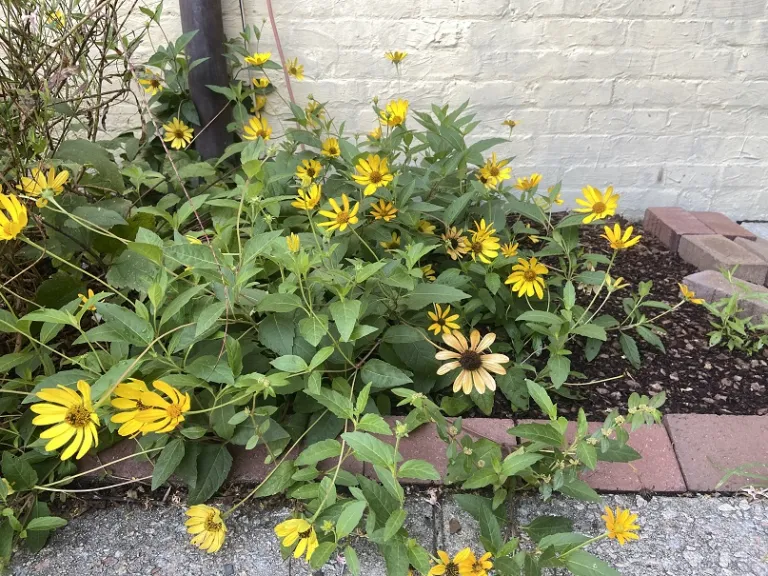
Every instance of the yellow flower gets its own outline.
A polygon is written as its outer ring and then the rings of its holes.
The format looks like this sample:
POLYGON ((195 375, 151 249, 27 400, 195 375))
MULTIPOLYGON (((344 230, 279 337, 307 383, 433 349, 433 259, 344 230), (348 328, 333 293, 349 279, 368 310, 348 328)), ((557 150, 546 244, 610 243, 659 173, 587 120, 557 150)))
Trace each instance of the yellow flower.
POLYGON ((42 195, 45 191, 49 191, 55 195, 61 194, 64 189, 64 185, 69 181, 69 173, 66 169, 57 174, 55 168, 50 167, 47 174, 41 169, 37 168, 32 169, 31 173, 31 177, 21 177, 21 184, 16 186, 26 194, 35 197, 42 195))
POLYGON ((154 96, 163 90, 161 79, 155 76, 151 76, 151 77, 139 79, 139 83, 150 96, 154 96))
POLYGON ((606 275, 605 283, 607 288, 611 292, 619 290, 629 286, 631 285, 625 281, 623 277, 612 279, 610 275, 606 275))
POLYGON ((529 226, 531 225, 526 225, 526 231, 529 235, 528 238, 532 243, 536 244, 540 242, 540 237, 532 233, 533 229, 529 226))
POLYGON ((307 190, 301 189, 298 190, 296 199, 290 204, 297 209, 312 210, 317 206, 321 198, 322 192, 322 186, 318 184, 312 183, 307 190))
POLYGON ((483 263, 488 264, 498 255, 500 247, 499 238, 494 236, 495 229, 486 225, 484 219, 481 219, 480 223, 475 222, 476 229, 473 233, 469 247, 469 251, 474 261, 478 259, 483 263))
POLYGON ((374 194, 379 187, 386 187, 389 183, 393 181, 394 177, 389 171, 387 160, 386 158, 382 158, 378 155, 368 155, 367 159, 360 159, 356 167, 356 174, 351 175, 357 184, 365 186, 364 195, 367 196, 374 194))
POLYGON ((459 569, 461 564, 468 559, 471 554, 472 554, 470 548, 465 548, 456 554, 453 559, 444 551, 438 549, 437 554, 439 558, 439 562, 430 569, 427 576, 459 576, 459 569))
POLYGON ((494 189, 502 182, 511 178, 511 168, 507 166, 508 160, 498 161, 494 151, 490 159, 487 159, 484 165, 479 171, 479 177, 487 189, 494 189))
POLYGON ((681 283, 678 283, 679 288, 685 300, 693 304, 700 305, 706 301, 704 299, 695 297, 695 292, 691 290, 685 285, 681 283))
POLYGON ((312 525, 304 519, 300 518, 286 520, 275 527, 275 532, 278 537, 282 539, 282 545, 285 547, 292 547, 298 540, 298 544, 293 552, 294 558, 299 558, 306 553, 306 560, 309 561, 312 555, 318 546, 318 542, 316 533, 312 525))
POLYGON ((479 331, 472 330, 469 343, 460 331, 457 330, 449 334, 442 334, 443 342, 456 351, 442 349, 434 355, 437 360, 451 360, 437 370, 437 375, 442 375, 461 367, 461 371, 454 381, 453 392, 463 391, 466 395, 470 393, 473 387, 481 394, 487 389, 492 391, 496 390, 496 384, 490 372, 501 375, 505 375, 506 371, 502 365, 509 362, 509 358, 502 354, 482 353, 492 345, 496 338, 495 333, 488 333, 481 339, 479 331))
MULTIPOLYGON (((78 296, 83 304, 87 303, 89 299, 93 298, 95 294, 93 290, 92 289, 88 289, 87 291, 87 295, 81 294, 79 292, 78 296)), ((90 311, 95 311, 96 307, 92 305, 89 308, 90 311)))
POLYGON ((151 432, 166 433, 175 429, 179 424, 185 420, 184 414, 190 409, 191 400, 188 393, 183 394, 172 386, 160 380, 155 380, 152 385, 154 389, 164 393, 167 399, 153 391, 142 392, 139 401, 148 408, 133 416, 141 423, 141 433, 146 434, 151 432))
POLYGON ((66 460, 76 454, 75 459, 81 459, 91 447, 98 445, 98 429, 99 419, 94 410, 91 398, 91 389, 87 382, 81 380, 77 382, 78 393, 60 384, 57 388, 48 388, 38 391, 36 396, 45 402, 31 405, 31 411, 37 414, 32 423, 38 426, 52 426, 40 434, 40 438, 49 441, 45 446, 45 451, 55 451, 71 440, 70 444, 60 455, 61 460, 66 460))
POLYGON ((286 243, 289 250, 294 253, 298 253, 300 249, 300 239, 298 235, 292 232, 286 239, 286 243))
POLYGON ((272 133, 272 129, 266 119, 267 118, 251 117, 246 125, 242 126, 244 131, 243 138, 252 141, 261 138, 264 140, 268 140, 272 133))
POLYGON ((322 165, 317 160, 311 159, 304 159, 298 167, 297 167, 295 175, 301 181, 303 186, 308 186, 313 180, 319 176, 322 171, 322 165))
POLYGON ((381 139, 382 135, 382 130, 381 126, 378 126, 370 132, 369 131, 368 135, 371 140, 377 141, 381 139))
POLYGON ((249 56, 245 57, 245 62, 253 66, 261 66, 268 61, 271 57, 271 52, 267 52, 263 53, 255 53, 249 56))
POLYGON ((350 204, 349 199, 346 194, 342 194, 341 200, 343 207, 342 209, 334 198, 328 198, 333 211, 324 210, 320 210, 319 214, 330 219, 328 222, 324 222, 317 224, 321 227, 326 227, 331 232, 338 229, 341 232, 345 231, 348 226, 358 223, 357 213, 359 209, 359 203, 356 203, 354 207, 350 210, 350 204))
POLYGON ((609 185, 604 195, 597 189, 591 186, 587 186, 581 190, 587 201, 580 199, 576 199, 576 203, 585 207, 574 209, 575 212, 587 214, 582 222, 589 223, 597 219, 602 219, 610 216, 615 215, 619 199, 619 195, 613 193, 613 187, 609 185))
POLYGON ((420 268, 425 279, 429 281, 436 281, 436 274, 434 268, 432 264, 427 264, 420 268))
POLYGON ((428 311, 427 313, 429 317, 433 322, 428 328, 429 331, 433 331, 435 336, 439 335, 442 332, 449 335, 453 330, 459 330, 460 326, 455 322, 460 318, 459 314, 455 314, 451 315, 451 309, 450 305, 446 306, 444 310, 439 304, 434 304, 436 312, 428 311))
POLYGON ((395 218, 398 211, 391 202, 387 202, 380 198, 378 203, 373 205, 370 213, 376 221, 382 219, 387 222, 389 222, 395 218))
POLYGON ((27 209, 18 199, 15 195, 6 195, 1 193, 2 189, 0 187, 0 241, 8 241, 17 237, 22 231, 28 223, 27 209))
POLYGON ((407 100, 393 100, 388 103, 385 111, 380 111, 380 119, 390 127, 394 127, 403 124, 406 119, 409 103, 407 100))
POLYGON ((502 122, 502 125, 506 126, 510 128, 510 131, 516 127, 517 123, 516 121, 509 119, 507 119, 502 122))
POLYGON ((253 85, 257 88, 265 89, 266 88, 270 85, 270 81, 269 78, 265 77, 261 77, 259 78, 253 78, 252 81, 253 85))
POLYGON ((471 244, 468 238, 462 235, 463 230, 453 227, 449 227, 441 237, 444 242, 447 254, 454 260, 460 259, 470 251, 471 244))
POLYGON ((514 187, 522 191, 529 191, 536 187, 540 182, 542 178, 542 175, 538 173, 534 173, 529 177, 517 178, 517 182, 514 187))
POLYGON ((391 232, 391 241, 381 241, 380 246, 386 250, 394 250, 400 247, 401 243, 401 237, 395 232, 391 232))
POLYGON ((487 225, 483 217, 479 223, 475 220, 475 230, 470 230, 473 234, 473 238, 478 238, 480 239, 489 237, 495 234, 496 230, 491 226, 487 225))
POLYGON ((610 247, 614 250, 621 250, 629 248, 637 244, 641 238, 639 235, 632 238, 631 237, 633 230, 633 226, 628 226, 623 233, 618 223, 616 223, 612 230, 609 226, 604 226, 604 234, 600 236, 609 241, 610 247))
POLYGON ((434 235, 435 228, 437 227, 427 220, 422 219, 418 221, 417 227, 418 231, 424 234, 430 235, 434 235))
POLYGON ((265 108, 267 101, 267 97, 262 95, 258 95, 254 97, 254 104, 250 110, 251 113, 255 114, 259 114, 261 110, 265 108))
POLYGON ((501 246, 501 251, 504 257, 513 257, 517 254, 519 246, 518 243, 507 243, 501 246))
POLYGON ((300 81, 304 80, 304 66, 298 63, 298 58, 294 58, 292 59, 288 59, 286 63, 286 69, 287 73, 295 78, 300 81))
POLYGON ((191 244, 196 245, 202 245, 202 241, 199 239, 191 235, 185 235, 185 239, 191 244))
POLYGON ((605 522, 608 539, 616 539, 622 547, 628 540, 639 540, 639 536, 634 533, 641 528, 636 523, 637 515, 632 513, 627 509, 616 508, 615 513, 608 507, 605 507, 606 514, 601 516, 605 522))
POLYGON ((331 138, 326 139, 322 144, 321 153, 325 156, 334 158, 340 156, 340 148, 339 143, 337 138, 331 138))
POLYGON ((518 297, 522 297, 526 295, 530 297, 536 295, 539 299, 543 299, 543 293, 545 286, 543 276, 548 274, 548 268, 539 262, 536 257, 532 257, 528 260, 522 258, 518 258, 518 262, 512 268, 513 272, 508 277, 505 281, 505 284, 511 284, 511 290, 517 293, 518 297))
POLYGON ((64 12, 58 9, 57 10, 48 12, 46 23, 49 24, 54 24, 59 27, 62 27, 66 22, 66 18, 64 12))
POLYGON ((215 553, 221 548, 224 542, 227 530, 220 512, 217 508, 202 504, 190 507, 185 514, 190 517, 185 523, 188 533, 194 535, 191 541, 191 544, 209 553, 215 553))
POLYGON ((487 552, 479 558, 475 558, 474 553, 470 552, 470 556, 461 562, 459 567, 460 575, 463 576, 488 576, 488 570, 492 569, 493 565, 490 561, 491 553, 487 552))
POLYGON ((165 142, 169 142, 172 148, 178 150, 182 149, 189 145, 193 138, 193 129, 188 126, 177 118, 174 118, 171 122, 163 126, 165 133, 163 138, 165 142))
POLYGON ((118 430, 118 434, 122 436, 136 436, 141 430, 144 423, 135 418, 139 413, 151 408, 140 401, 143 394, 149 391, 144 381, 136 379, 129 379, 129 381, 118 384, 115 389, 115 397, 111 401, 111 405, 122 412, 112 415, 111 422, 117 424, 122 424, 118 430))
POLYGON ((396 65, 402 62, 407 56, 407 52, 395 51, 386 51, 385 54, 386 58, 396 65))

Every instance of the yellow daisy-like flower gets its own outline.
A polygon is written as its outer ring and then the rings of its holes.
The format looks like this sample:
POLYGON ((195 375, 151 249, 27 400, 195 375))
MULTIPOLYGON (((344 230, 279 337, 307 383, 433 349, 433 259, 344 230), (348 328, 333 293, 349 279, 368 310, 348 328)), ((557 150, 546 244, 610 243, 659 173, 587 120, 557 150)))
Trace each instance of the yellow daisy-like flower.
POLYGON ((28 221, 28 216, 26 207, 21 203, 15 195, 8 195, 2 194, 2 188, 0 188, 0 241, 9 241, 17 237, 27 225, 28 221))
POLYGON ((540 182, 542 178, 542 175, 538 173, 532 173, 530 177, 517 178, 517 182, 514 187, 522 191, 529 191, 536 187, 540 182))
POLYGON ((136 379, 130 379, 129 381, 121 383, 116 387, 114 392, 115 396, 111 401, 111 405, 122 412, 112 415, 111 422, 117 424, 122 424, 118 430, 118 434, 122 436, 135 436, 140 432, 144 423, 140 421, 135 417, 140 413, 147 410, 151 407, 142 403, 141 398, 144 393, 150 392, 144 381, 136 379))
POLYGON ((543 298, 545 284, 543 276, 548 274, 548 269, 545 265, 540 263, 534 256, 527 260, 523 258, 518 258, 518 262, 512 268, 513 272, 508 277, 505 281, 505 284, 511 284, 511 290, 517 293, 518 297, 522 297, 525 295, 531 297, 535 294, 539 299, 543 298))
POLYGON ((454 260, 460 259, 470 251, 471 244, 468 238, 462 235, 463 230, 454 227, 450 227, 440 236, 444 242, 447 254, 454 260))
POLYGON ((496 232, 495 228, 486 224, 485 220, 481 219, 479 223, 476 221, 474 222, 475 226, 475 230, 470 230, 473 234, 473 238, 486 238, 494 235, 496 232))
POLYGON ((260 77, 258 78, 253 78, 252 81, 253 85, 257 88, 264 89, 270 86, 270 82, 269 78, 265 77, 260 77))
POLYGON ((248 64, 255 66, 261 66, 267 62, 271 57, 271 52, 266 52, 264 53, 255 53, 249 56, 245 57, 244 61, 248 64))
POLYGON ((244 132, 243 137, 246 140, 253 141, 262 138, 263 140, 267 140, 271 137, 272 129, 266 118, 252 117, 247 121, 249 122, 242 127, 244 132))
POLYGON ((380 111, 380 119, 390 127, 401 125, 405 122, 407 114, 409 103, 407 100, 393 100, 388 103, 385 111, 380 111))
POLYGON ((221 548, 225 540, 227 529, 220 512, 217 508, 202 504, 190 507, 185 513, 189 518, 185 523, 188 533, 195 536, 191 540, 191 544, 209 553, 215 553, 221 548))
POLYGON ((626 509, 616 508, 614 513, 609 507, 605 507, 606 514, 601 516, 605 523, 608 538, 617 540, 622 547, 628 540, 639 540, 639 536, 635 532, 639 530, 640 526, 635 523, 638 518, 636 514, 632 514, 630 510, 626 509))
POLYGON ((678 283, 679 288, 685 300, 693 304, 699 305, 704 304, 705 300, 701 298, 695 298, 695 292, 691 290, 685 285, 681 283, 678 283))
POLYGON ((459 314, 451 314, 451 308, 448 304, 444 309, 438 304, 434 304, 435 308, 435 312, 430 311, 426 312, 433 323, 428 328, 429 331, 433 331, 435 336, 437 336, 442 332, 449 335, 453 330, 459 330, 460 326, 455 322, 460 318, 459 314))
POLYGON ((474 554, 470 552, 471 556, 467 558, 460 563, 459 570, 461 576, 488 576, 488 571, 492 569, 493 565, 490 561, 492 554, 487 552, 479 558, 476 558, 474 554))
POLYGON ((510 128, 510 130, 514 129, 517 125, 517 121, 509 119, 507 119, 502 122, 502 125, 506 126, 510 128))
POLYGON ((395 218, 398 211, 391 202, 387 202, 380 198, 378 203, 373 205, 370 214, 376 220, 382 220, 389 222, 395 218))
POLYGON ((587 214, 582 222, 589 223, 595 220, 605 218, 609 216, 615 215, 620 196, 613 193, 613 187, 609 185, 604 195, 597 189, 591 186, 587 186, 581 191, 587 200, 576 199, 576 203, 584 207, 575 209, 574 212, 587 214))
POLYGON ((625 288, 631 285, 625 281, 623 277, 619 277, 614 279, 609 275, 606 275, 605 284, 609 291, 612 292, 625 288))
POLYGON ((319 176, 322 171, 322 165, 317 160, 311 159, 304 159, 298 167, 297 167, 295 175, 301 181, 303 186, 308 186, 315 179, 319 176))
POLYGON ((454 381, 453 392, 463 391, 466 395, 470 393, 473 388, 482 394, 487 389, 492 391, 496 390, 496 383, 490 372, 501 375, 505 375, 506 371, 502 365, 509 362, 509 358, 504 354, 483 353, 492 345, 496 338, 495 333, 489 333, 481 338, 478 330, 471 330, 469 344, 459 329, 453 332, 442 336, 444 343, 454 350, 441 350, 434 355, 437 360, 451 360, 437 370, 437 375, 443 375, 460 367, 461 371, 454 381))
POLYGON ((428 264, 420 267, 420 268, 425 279, 432 282, 436 280, 436 274, 434 268, 432 264, 428 264))
POLYGON ((255 96, 253 101, 254 105, 251 107, 250 112, 257 115, 265 108, 267 101, 267 97, 262 95, 255 96))
POLYGON ((430 235, 434 235, 434 233, 436 226, 427 220, 422 219, 418 221, 417 227, 418 231, 424 234, 430 235))
POLYGON ((291 204, 294 208, 305 210, 313 210, 318 204, 322 195, 322 186, 313 182, 306 190, 302 189, 298 189, 296 199, 291 204))
POLYGON ((292 232, 286 239, 286 243, 289 250, 293 253, 298 253, 300 249, 300 239, 298 235, 292 232))
POLYGON ((340 156, 340 148, 339 143, 337 138, 327 138, 322 144, 321 153, 325 156, 335 158, 340 156))
POLYGON ((368 155, 367 159, 360 159, 355 167, 356 171, 352 176, 356 183, 365 187, 363 192, 365 196, 373 195, 379 187, 385 187, 393 181, 394 177, 389 171, 387 159, 382 158, 378 155, 368 155))
POLYGON ((368 137, 372 140, 377 141, 381 139, 382 137, 382 130, 381 126, 378 126, 370 132, 368 133, 368 137))
POLYGON ((298 63, 298 58, 296 58, 286 60, 286 70, 289 75, 293 77, 300 81, 304 80, 304 66, 298 63))
POLYGON ((45 451, 55 451, 70 441, 66 449, 60 455, 61 460, 67 460, 74 455, 76 459, 80 459, 94 446, 98 446, 98 431, 99 419, 93 407, 91 396, 91 388, 87 382, 81 380, 77 382, 78 393, 60 384, 57 388, 49 388, 41 390, 35 395, 45 402, 33 404, 30 409, 37 415, 32 422, 35 426, 52 426, 40 434, 40 438, 48 441, 45 447, 45 451))
MULTIPOLYGON (((89 299, 93 298, 95 294, 93 290, 92 289, 88 289, 86 294, 80 294, 79 292, 78 296, 83 304, 87 303, 89 299)), ((95 311, 96 307, 93 305, 89 307, 90 312, 91 311, 95 311)))
POLYGON ((465 548, 457 553, 452 560, 446 551, 438 550, 437 553, 439 562, 430 569, 427 576, 459 576, 461 564, 467 560, 472 553, 470 548, 465 548))
POLYGON ((501 246, 501 251, 503 256, 508 257, 512 257, 516 256, 519 247, 518 243, 506 243, 501 246))
POLYGON ((401 244, 401 237, 395 232, 391 232, 391 241, 381 241, 380 246, 386 250, 394 250, 399 248, 401 244))
POLYGON ((163 90, 162 82, 160 78, 155 76, 150 76, 152 77, 138 79, 139 84, 144 88, 145 92, 151 96, 153 96, 157 94, 163 90))
POLYGON ((494 151, 490 159, 487 159, 483 167, 480 168, 479 173, 482 178, 481 181, 488 189, 494 189, 502 182, 511 178, 511 169, 508 165, 508 160, 498 161, 494 151))
POLYGON ((478 224, 476 221, 476 229, 473 233, 470 243, 469 253, 471 254, 473 260, 478 260, 485 264, 490 264, 492 260, 496 258, 500 249, 499 238, 491 235, 496 232, 494 228, 486 226, 485 221, 483 220, 478 224))
POLYGON ((316 533, 312 525, 304 519, 300 518, 286 520, 275 527, 275 532, 278 537, 282 539, 282 545, 287 548, 293 546, 298 540, 298 544, 293 552, 294 558, 298 558, 306 553, 305 559, 309 561, 312 555, 319 545, 316 533))
POLYGON ((69 172, 66 170, 57 173, 55 168, 51 167, 46 174, 43 169, 35 168, 31 170, 31 177, 21 177, 21 185, 17 185, 17 189, 21 189, 25 194, 35 197, 41 196, 45 191, 49 191, 55 195, 61 194, 64 189, 64 185, 69 181, 69 172))
POLYGON ((609 241, 610 247, 614 250, 620 250, 627 249, 637 244, 642 238, 640 235, 631 238, 633 227, 629 226, 622 232, 620 225, 617 222, 612 229, 606 225, 604 228, 604 234, 600 236, 609 241))
POLYGON ((166 142, 170 143, 171 148, 178 150, 185 148, 189 145, 193 138, 194 130, 175 117, 171 122, 163 126, 165 133, 163 139, 166 142))
POLYGON ((184 414, 190 409, 191 401, 188 393, 183 394, 162 380, 157 380, 152 383, 153 388, 165 394, 165 398, 156 392, 152 391, 143 392, 140 397, 140 402, 148 408, 139 412, 133 417, 141 423, 141 431, 144 435, 151 432, 162 433, 172 432, 185 419, 184 414))
POLYGON ((321 227, 326 227, 329 232, 336 230, 343 232, 350 225, 356 224, 358 221, 357 213, 359 209, 359 203, 356 203, 354 207, 350 210, 350 204, 349 199, 346 194, 342 194, 341 201, 344 208, 340 207, 336 200, 332 198, 328 198, 333 211, 324 210, 320 210, 319 214, 330 219, 328 222, 324 222, 317 224, 321 227))
POLYGON ((397 51, 386 51, 385 54, 386 58, 396 65, 402 62, 407 56, 407 52, 397 51))

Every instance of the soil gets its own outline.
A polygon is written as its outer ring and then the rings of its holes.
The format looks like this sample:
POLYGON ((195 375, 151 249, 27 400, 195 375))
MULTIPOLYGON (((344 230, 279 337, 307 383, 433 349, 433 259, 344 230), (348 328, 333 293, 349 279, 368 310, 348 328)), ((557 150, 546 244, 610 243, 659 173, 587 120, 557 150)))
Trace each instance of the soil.
MULTIPOLYGON (((600 420, 614 408, 625 411, 628 398, 633 391, 650 396, 665 391, 667 400, 661 410, 665 413, 704 413, 711 414, 768 415, 768 348, 751 355, 721 347, 709 348, 708 333, 712 330, 709 313, 701 306, 686 304, 655 322, 668 333, 661 338, 666 349, 666 354, 636 337, 643 362, 637 370, 624 358, 615 331, 593 362, 587 362, 581 350, 575 350, 571 357, 573 370, 584 373, 587 382, 623 375, 621 378, 580 388, 570 387, 569 391, 580 395, 580 399, 556 398, 562 414, 574 413, 582 406, 590 418, 600 420)), ((619 254, 612 272, 613 277, 621 276, 635 287, 640 281, 653 280, 650 299, 676 304, 680 300, 678 282, 696 270, 670 251, 654 237, 643 233, 642 225, 618 219, 623 227, 631 223, 643 237, 640 244, 619 254)), ((610 255, 605 239, 601 238, 602 226, 592 226, 583 231, 582 242, 592 252, 610 255)), ((512 412, 504 395, 497 394, 492 417, 543 417, 538 411, 512 412)), ((620 319, 624 318, 620 299, 612 299, 603 311, 620 319)))

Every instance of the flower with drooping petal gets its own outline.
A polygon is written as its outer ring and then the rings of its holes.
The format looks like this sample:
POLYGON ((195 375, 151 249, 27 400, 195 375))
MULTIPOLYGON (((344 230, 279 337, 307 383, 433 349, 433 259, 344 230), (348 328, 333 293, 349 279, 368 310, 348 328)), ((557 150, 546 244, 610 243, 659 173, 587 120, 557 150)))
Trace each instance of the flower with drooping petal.
POLYGON ((522 191, 529 191, 538 186, 542 178, 542 175, 538 173, 534 173, 527 177, 517 178, 517 182, 514 187, 522 191))
POLYGON ((190 144, 193 138, 194 130, 188 126, 178 118, 175 117, 171 122, 163 126, 164 132, 163 141, 170 143, 171 148, 178 150, 185 148, 190 144))
POLYGON ((604 234, 600 236, 609 241, 610 247, 614 250, 622 250, 627 249, 635 245, 641 240, 642 236, 638 235, 632 238, 633 227, 629 226, 622 232, 620 225, 617 222, 612 229, 608 226, 604 226, 604 234))
POLYGON ((488 571, 492 569, 493 565, 490 561, 492 554, 488 551, 479 558, 476 558, 474 554, 470 552, 470 556, 462 561, 459 566, 459 570, 460 576, 488 576, 488 571))
POLYGON ((615 215, 619 199, 619 195, 613 193, 613 187, 609 185, 604 195, 597 189, 591 186, 587 186, 581 190, 586 200, 580 199, 576 199, 576 203, 584 207, 575 209, 575 212, 587 214, 582 222, 589 223, 595 220, 604 218, 615 215))
POLYGON ((396 215, 398 211, 391 202, 387 202, 383 199, 379 199, 379 202, 373 205, 370 212, 371 216, 373 216, 374 220, 384 220, 385 222, 389 222, 396 218, 396 215))
POLYGON ((393 100, 388 103, 385 110, 380 112, 380 119, 390 127, 394 127, 403 124, 406 119, 409 103, 407 100, 393 100))
POLYGON ((328 198, 333 211, 324 210, 320 210, 319 214, 330 219, 328 222, 319 223, 318 226, 322 227, 326 227, 329 232, 336 230, 343 232, 350 225, 356 224, 358 221, 357 213, 359 209, 359 202, 350 210, 350 201, 346 194, 342 194, 341 200, 343 208, 339 206, 336 200, 332 198, 328 198))
POLYGON ((365 196, 369 196, 375 193, 378 188, 385 187, 393 181, 394 177, 389 171, 387 159, 382 158, 378 155, 368 155, 367 159, 360 159, 355 167, 356 171, 352 176, 356 183, 365 187, 363 192, 365 196))
POLYGON ((705 301, 704 299, 695 297, 695 292, 682 283, 678 283, 679 288, 682 294, 684 299, 690 303, 698 305, 702 305, 705 301))
POLYGON ((502 182, 511 178, 511 168, 507 165, 509 160, 504 160, 498 161, 494 151, 490 159, 487 159, 484 165, 480 168, 479 173, 482 178, 481 180, 487 189, 494 189, 502 182))
POLYGON ((300 239, 298 235, 292 232, 286 239, 286 243, 289 250, 293 253, 298 253, 300 249, 300 239))
POLYGON ((509 119, 507 119, 502 122, 502 125, 506 126, 510 128, 510 131, 516 127, 518 123, 517 121, 509 119))
POLYGON ((303 186, 307 186, 321 174, 322 170, 322 165, 317 160, 311 159, 304 159, 296 170, 296 176, 301 182, 303 186))
POLYGON ((451 333, 442 335, 444 343, 455 351, 441 349, 435 356, 438 361, 451 360, 436 371, 438 375, 446 374, 458 368, 462 369, 453 384, 453 392, 462 391, 469 395, 473 388, 482 394, 488 389, 492 391, 496 390, 496 383, 490 372, 501 375, 507 374, 502 364, 509 363, 509 358, 504 354, 483 353, 492 345, 496 338, 495 333, 489 333, 481 338, 479 330, 471 330, 469 344, 460 330, 456 330, 451 333))
POLYGON ((185 420, 184 414, 190 410, 191 402, 189 393, 183 394, 175 388, 163 381, 157 380, 152 383, 153 388, 163 393, 166 397, 154 391, 143 392, 140 397, 140 402, 149 408, 140 412, 134 416, 142 424, 141 429, 143 435, 151 432, 160 433, 172 432, 179 424, 185 420))
POLYGON ((255 53, 251 55, 245 57, 244 61, 249 64, 253 66, 261 66, 267 62, 271 57, 271 52, 266 52, 264 53, 255 53))
POLYGON ((296 80, 300 81, 304 80, 304 66, 298 63, 298 58, 295 58, 286 60, 286 70, 289 75, 294 77, 296 80))
POLYGON ((422 219, 418 221, 417 227, 418 231, 424 234, 429 235, 433 235, 436 228, 436 226, 427 220, 422 219))
POLYGON ((145 92, 151 96, 153 96, 157 94, 163 90, 162 82, 160 78, 156 76, 151 76, 146 78, 142 78, 138 80, 139 84, 144 88, 145 92))
POLYGON ((528 260, 519 257, 517 263, 512 268, 513 272, 508 277, 505 281, 505 284, 511 284, 511 290, 517 293, 518 297, 526 296, 531 297, 535 294, 539 299, 543 298, 545 283, 543 278, 548 272, 548 268, 539 262, 536 257, 532 257, 528 260))
POLYGON ((260 77, 258 78, 253 78, 252 81, 253 85, 257 88, 264 89, 268 87, 269 87, 270 83, 271 83, 268 77, 260 77))
POLYGON ((33 197, 40 197, 45 191, 49 191, 55 195, 60 195, 64 189, 64 185, 69 181, 69 173, 66 169, 57 173, 55 167, 51 167, 46 174, 43 169, 35 168, 31 170, 31 177, 21 177, 21 185, 17 185, 17 189, 21 189, 26 194, 33 197))
POLYGON ((377 127, 368 133, 368 136, 371 140, 376 141, 380 140, 382 137, 382 131, 381 126, 377 126, 377 127))
POLYGON ((313 210, 318 204, 322 195, 322 186, 313 182, 306 190, 302 189, 298 189, 296 199, 290 204, 296 208, 306 210, 313 210))
POLYGON ((248 122, 248 123, 243 126, 243 138, 246 140, 253 141, 261 138, 268 141, 272 133, 272 129, 266 118, 255 117, 251 117, 248 122))
POLYGON ((265 108, 267 101, 267 97, 262 95, 254 96, 254 105, 251 107, 250 112, 259 116, 261 111, 265 108))
POLYGON ((14 194, 8 195, 2 194, 2 189, 0 186, 0 241, 9 241, 15 238, 21 233, 28 223, 28 216, 26 208, 14 194))
POLYGON ((471 244, 468 238, 462 235, 463 230, 455 227, 449 227, 441 236, 445 246, 446 252, 454 261, 460 259, 470 251, 471 244))
POLYGON ((407 52, 399 51, 386 51, 385 54, 386 58, 396 65, 400 64, 407 56, 407 52))
POLYGON ((215 553, 221 548, 225 540, 227 529, 223 520, 220 510, 214 507, 203 504, 191 506, 185 513, 189 518, 185 523, 188 533, 195 536, 191 539, 191 544, 209 553, 215 553))
MULTIPOLYGON (((83 304, 87 303, 90 299, 94 297, 95 294, 93 290, 89 288, 87 291, 87 294, 83 294, 79 293, 78 296, 83 304)), ((95 305, 93 305, 89 307, 90 312, 91 311, 95 311, 96 309, 95 305)))
POLYGON ((122 436, 134 436, 141 432, 143 423, 135 418, 139 413, 149 409, 149 405, 144 405, 141 401, 141 396, 145 393, 149 391, 144 381, 136 379, 130 379, 126 382, 121 383, 117 385, 114 392, 115 396, 111 401, 111 405, 115 408, 120 411, 112 416, 111 421, 116 424, 122 424, 118 430, 118 434, 122 436))
POLYGON ((328 138, 322 143, 321 154, 328 157, 335 158, 340 156, 340 148, 339 143, 337 138, 330 137, 332 138, 328 138))
POLYGON ((424 278, 429 281, 434 282, 436 279, 436 275, 433 264, 428 264, 420 267, 424 278))
POLYGON ((638 540, 639 536, 635 532, 641 528, 635 523, 638 518, 636 514, 632 514, 630 510, 617 507, 614 513, 609 507, 605 507, 606 514, 601 516, 605 522, 608 539, 616 539, 622 547, 628 540, 638 540))
POLYGON ((508 257, 512 257, 516 256, 519 247, 519 243, 506 243, 501 246, 501 251, 503 256, 508 257))
POLYGON ((381 247, 388 251, 398 249, 401 244, 401 238, 399 234, 393 231, 391 234, 391 241, 381 241, 380 244, 381 247))
POLYGON ((434 304, 435 308, 435 312, 429 311, 427 313, 429 317, 433 322, 428 328, 429 331, 433 331, 435 336, 437 336, 442 332, 449 335, 453 330, 459 330, 460 326, 455 322, 460 318, 459 314, 451 314, 451 308, 448 304, 444 309, 438 304, 434 304))
POLYGON ((46 388, 37 392, 37 397, 45 402, 33 404, 30 409, 37 415, 31 422, 37 426, 51 426, 40 434, 40 438, 48 441, 45 447, 45 451, 54 451, 69 443, 60 456, 60 460, 67 460, 74 455, 76 459, 80 459, 94 446, 98 446, 98 431, 99 419, 92 404, 90 384, 80 379, 77 383, 78 392, 61 385, 56 388, 46 388))
POLYGON ((430 569, 427 576, 459 576, 460 565, 470 557, 471 553, 470 548, 464 548, 455 555, 452 560, 446 551, 440 550, 437 551, 439 562, 430 569))
POLYGON ((275 527, 275 532, 278 538, 282 539, 282 545, 288 548, 292 546, 298 541, 293 553, 294 558, 298 558, 306 553, 305 559, 309 561, 312 555, 319 545, 314 527, 307 521, 301 518, 295 518, 284 521, 275 527))

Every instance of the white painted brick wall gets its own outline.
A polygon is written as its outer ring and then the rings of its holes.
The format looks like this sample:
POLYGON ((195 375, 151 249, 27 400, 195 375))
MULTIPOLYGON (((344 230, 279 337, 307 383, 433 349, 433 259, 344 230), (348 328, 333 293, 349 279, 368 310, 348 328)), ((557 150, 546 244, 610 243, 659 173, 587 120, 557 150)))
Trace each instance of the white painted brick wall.
MULTIPOLYGON (((636 217, 650 205, 677 205, 698 209, 718 209, 737 219, 768 219, 768 1, 762 0, 272 0, 286 55, 299 57, 310 80, 293 85, 301 105, 311 93, 353 129, 367 132, 375 125, 370 99, 408 98, 416 110, 434 102, 457 105, 469 97, 479 120, 478 136, 505 136, 509 132, 499 124, 507 117, 521 122, 503 153, 516 156, 515 171, 519 176, 535 170, 543 173, 545 186, 562 178, 566 197, 571 201, 586 183, 602 188, 611 183, 622 196, 621 210, 636 217), (382 53, 392 49, 409 51, 399 81, 382 53)), ((226 32, 232 37, 241 30, 239 1, 223 0, 226 32)), ((163 26, 171 37, 179 32, 178 3, 167 0, 163 26)), ((245 1, 247 23, 260 23, 267 14, 264 0, 245 1)), ((277 52, 267 23, 262 47, 277 52)), ((148 42, 143 53, 152 52, 148 42)))

